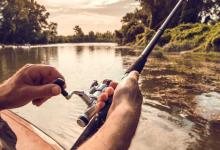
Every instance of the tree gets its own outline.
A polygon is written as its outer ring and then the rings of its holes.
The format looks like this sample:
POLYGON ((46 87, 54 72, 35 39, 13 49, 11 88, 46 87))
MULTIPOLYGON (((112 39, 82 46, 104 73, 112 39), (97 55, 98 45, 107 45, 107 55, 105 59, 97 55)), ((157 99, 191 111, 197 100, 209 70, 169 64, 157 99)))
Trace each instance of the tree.
POLYGON ((132 21, 122 25, 122 27, 119 31, 115 31, 116 39, 118 41, 120 41, 119 44, 124 44, 129 43, 135 40, 137 35, 143 33, 145 29, 144 23, 143 25, 142 23, 135 21, 137 20, 132 20, 132 21))
POLYGON ((84 36, 84 32, 83 32, 81 27, 77 25, 76 25, 73 30, 74 30, 76 36, 84 36))
POLYGON ((123 42, 123 33, 119 30, 115 30, 115 34, 116 42, 120 44, 124 43, 123 42))
POLYGON ((72 36, 72 40, 69 41, 74 42, 113 42, 114 40, 114 35, 109 31, 108 31, 104 33, 99 33, 101 32, 94 33, 94 31, 90 31, 88 34, 84 34, 84 33, 81 27, 77 25, 73 28, 74 31, 74 35, 72 36))
POLYGON ((52 30, 56 29, 54 27, 55 23, 48 23, 47 19, 48 21, 49 14, 44 6, 39 4, 34 0, 5 0, 0 2, 1 11, 2 17, 0 32, 1 42, 8 44, 15 43, 19 44, 30 43, 34 44, 35 43, 48 43, 47 39, 49 39, 49 37, 45 37, 45 35, 51 35, 47 33, 49 32, 53 32, 53 34, 56 33, 52 30), (52 25, 53 27, 50 26, 52 25))
MULTIPOLYGON (((146 29, 143 28, 149 28, 155 30, 157 30, 172 10, 179 0, 135 0, 140 2, 140 9, 136 9, 134 12, 129 12, 121 19, 122 25, 121 29, 115 32, 116 38, 120 44, 124 44, 135 41, 137 35, 141 33, 146 29)), ((220 20, 220 0, 188 0, 188 2, 183 4, 177 13, 173 18, 169 24, 169 28, 174 27, 182 23, 195 23, 200 22, 211 23, 216 22, 220 20)))
POLYGON ((205 18, 203 19, 205 23, 210 23, 220 21, 220 1, 218 0, 204 0, 203 4, 203 8, 202 6, 200 14, 203 17, 205 18))
POLYGON ((148 17, 142 9, 137 9, 133 12, 130 12, 125 15, 122 19, 121 22, 124 24, 129 24, 127 23, 131 22, 141 23, 147 26, 150 24, 147 22, 147 19, 148 17))
POLYGON ((1 24, 3 20, 2 12, 4 8, 7 3, 7 1, 5 0, 1 0, 0 3, 0 26, 1 28, 1 24))
POLYGON ((88 35, 89 42, 91 42, 95 41, 95 33, 92 31, 90 31, 88 35))
POLYGON ((74 33, 73 40, 75 42, 83 42, 84 40, 84 32, 83 32, 81 27, 78 25, 77 25, 73 28, 75 35, 74 33))
POLYGON ((54 22, 50 23, 48 26, 48 29, 44 31, 44 36, 42 42, 43 43, 56 43, 56 40, 57 36, 56 38, 57 34, 57 23, 52 23, 54 22))
POLYGON ((132 20, 136 19, 135 16, 136 15, 132 12, 127 13, 122 19, 121 22, 125 24, 131 21, 132 20))
MULTIPOLYGON (((219 20, 220 12, 220 8, 219 10, 220 5, 220 1, 218 0, 189 0, 188 2, 184 4, 182 8, 179 11, 177 16, 173 18, 172 24, 171 22, 170 27, 174 27, 180 23, 190 23, 201 22, 204 20, 209 20, 205 22, 217 21, 219 20)), ((163 21, 173 8, 178 1, 179 0, 136 0, 140 2, 141 7, 142 11, 144 11, 147 16, 148 22, 150 22, 148 27, 152 29, 156 29, 163 21)))

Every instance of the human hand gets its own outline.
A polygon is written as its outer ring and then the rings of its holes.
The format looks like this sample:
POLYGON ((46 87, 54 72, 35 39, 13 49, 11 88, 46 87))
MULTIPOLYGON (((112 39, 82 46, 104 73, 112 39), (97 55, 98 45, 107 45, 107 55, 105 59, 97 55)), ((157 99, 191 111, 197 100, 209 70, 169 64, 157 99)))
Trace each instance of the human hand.
POLYGON ((88 149, 92 149, 103 150, 101 149, 115 150, 128 149, 130 145, 131 141, 134 136, 139 121, 141 109, 142 100, 142 96, 138 86, 138 76, 139 76, 137 72, 131 72, 127 77, 123 79, 118 86, 113 81, 107 89, 102 93, 98 99, 97 112, 104 107, 105 103, 109 95, 110 97, 114 93, 111 107, 110 107, 107 118, 104 124, 94 135, 78 148, 80 150, 88 149), (116 86, 118 87, 115 89, 116 86))
POLYGON ((106 88, 105 92, 100 95, 98 99, 97 110, 97 112, 101 110, 104 107, 105 103, 109 96, 113 96, 112 104, 109 110, 108 115, 109 115, 118 107, 122 106, 122 108, 127 108, 132 111, 139 111, 141 108, 142 103, 143 99, 142 95, 139 88, 138 83, 139 76, 138 72, 133 71, 125 78, 121 81, 119 85, 116 84, 118 83, 112 82, 110 85, 110 87, 106 88))
POLYGON ((45 101, 49 99, 50 97, 58 95, 62 92, 59 86, 51 83, 56 79, 59 78, 63 78, 63 76, 54 68, 50 66, 46 65, 33 65, 29 64, 24 66, 11 77, 1 85, 0 86, 0 109, 4 109, 17 108, 25 105, 32 101, 34 105, 38 106, 42 105, 45 101))

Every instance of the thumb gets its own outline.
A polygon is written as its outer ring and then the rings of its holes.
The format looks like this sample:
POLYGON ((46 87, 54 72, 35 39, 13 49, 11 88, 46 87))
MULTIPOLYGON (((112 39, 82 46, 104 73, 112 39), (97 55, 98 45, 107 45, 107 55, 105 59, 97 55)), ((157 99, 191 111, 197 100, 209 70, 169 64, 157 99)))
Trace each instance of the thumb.
POLYGON ((61 92, 61 90, 59 86, 54 84, 45 84, 47 85, 36 86, 32 86, 29 88, 28 89, 26 92, 27 92, 30 99, 33 99, 46 97, 50 97, 59 95, 61 92))

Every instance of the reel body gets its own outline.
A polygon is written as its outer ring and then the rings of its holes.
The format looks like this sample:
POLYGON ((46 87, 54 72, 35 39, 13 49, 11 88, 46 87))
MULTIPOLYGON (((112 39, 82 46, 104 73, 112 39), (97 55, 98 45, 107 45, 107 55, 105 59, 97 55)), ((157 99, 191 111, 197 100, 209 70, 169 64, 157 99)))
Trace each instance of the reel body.
MULTIPOLYGON (((65 82, 64 80, 59 78, 60 79, 55 80, 54 83, 60 86, 62 95, 68 100, 71 99, 72 96, 75 95, 79 96, 85 103, 87 105, 87 109, 86 110, 83 114, 79 116, 77 120, 77 124, 82 127, 86 127, 90 121, 96 114, 96 106, 98 98, 110 84, 111 82, 111 80, 105 80, 100 84, 95 80, 91 85, 88 93, 87 93, 83 91, 73 91, 69 93, 64 89, 65 82)), ((111 97, 109 101, 108 99, 106 103, 108 103, 110 106, 111 104, 111 97)))

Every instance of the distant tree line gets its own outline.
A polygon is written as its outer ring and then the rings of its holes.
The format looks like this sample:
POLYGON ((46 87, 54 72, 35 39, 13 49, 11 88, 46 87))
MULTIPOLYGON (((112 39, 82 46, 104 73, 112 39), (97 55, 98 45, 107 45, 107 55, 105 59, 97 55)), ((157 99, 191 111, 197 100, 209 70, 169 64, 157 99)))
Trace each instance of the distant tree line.
POLYGON ((92 31, 87 34, 85 34, 79 26, 74 26, 74 35, 70 36, 57 36, 57 23, 51 22, 48 21, 49 13, 43 5, 38 4, 36 0, 0 0, 0 43, 5 44, 37 44, 52 43, 75 42, 110 42, 114 41, 114 36, 111 32, 101 33, 95 33, 92 31))
POLYGON ((57 36, 55 40, 50 42, 55 43, 70 43, 93 42, 115 42, 115 36, 112 32, 108 31, 104 33, 97 32, 91 31, 87 34, 84 33, 82 29, 79 25, 77 25, 73 28, 74 34, 70 36, 57 36))
MULTIPOLYGON (((136 11, 128 13, 121 19, 122 25, 121 30, 116 30, 115 35, 116 35, 116 39, 118 43, 123 44, 129 43, 134 41, 138 35, 145 32, 147 27, 149 31, 155 31, 163 22, 173 8, 179 0, 135 0, 140 2, 140 8, 135 10, 136 11)), ((220 0, 189 0, 188 3, 185 3, 175 16, 172 21, 169 25, 170 28, 176 27, 178 25, 182 23, 199 23, 197 22, 208 24, 214 24, 220 21, 220 0)))

